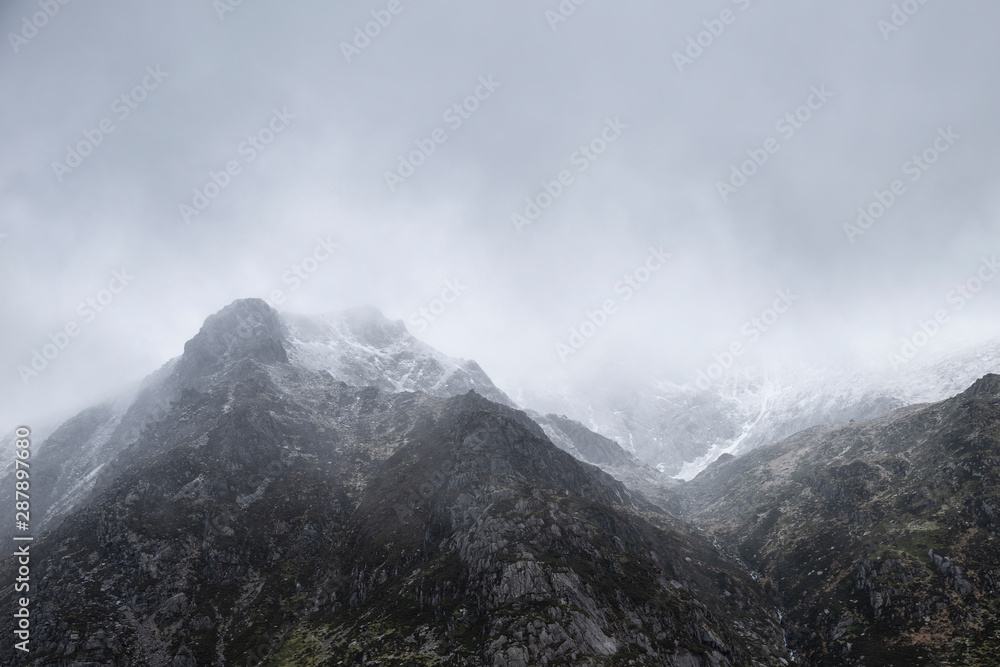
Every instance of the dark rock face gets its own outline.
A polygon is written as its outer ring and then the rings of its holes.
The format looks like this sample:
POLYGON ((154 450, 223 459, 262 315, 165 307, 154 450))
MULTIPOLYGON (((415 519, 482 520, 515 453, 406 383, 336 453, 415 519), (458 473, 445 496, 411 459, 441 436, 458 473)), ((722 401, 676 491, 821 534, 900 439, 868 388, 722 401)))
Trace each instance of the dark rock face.
POLYGON ((992 374, 988 374, 976 382, 973 386, 968 389, 965 394, 971 397, 994 398, 1000 397, 1000 375, 992 374))
MULTIPOLYGON (((390 321, 373 308, 356 308, 325 317, 311 318, 291 316, 281 319, 260 299, 239 300, 208 319, 200 331, 185 347, 185 355, 172 361, 146 379, 134 395, 128 394, 105 406, 84 411, 45 442, 32 460, 37 478, 45 481, 34 490, 34 528, 47 529, 106 478, 117 476, 122 466, 119 455, 138 440, 147 426, 165 417, 184 392, 196 392, 244 377, 254 362, 262 364, 289 363, 305 371, 319 372, 358 387, 375 386, 389 392, 418 391, 434 396, 449 397, 474 391, 494 401, 513 406, 509 398, 498 389, 475 362, 449 358, 411 337, 401 321, 390 321)), ((558 446, 587 461, 581 450, 603 462, 626 462, 603 468, 639 487, 663 506, 659 486, 663 478, 636 462, 614 442, 602 438, 573 422, 572 427, 551 434, 558 446), (592 441, 601 442, 599 447, 584 445, 592 441), (579 450, 573 445, 573 439, 581 441, 579 450)), ((0 473, 0 484, 12 484, 13 466, 0 473)), ((0 526, 0 538, 11 538, 12 525, 0 526)))
MULTIPOLYGON (((48 438, 29 463, 31 467, 31 517, 34 526, 41 526, 45 517, 53 515, 66 507, 60 507, 59 499, 65 496, 73 487, 82 483, 88 473, 98 464, 93 462, 86 445, 100 437, 100 431, 114 419, 114 405, 103 404, 85 410, 62 425, 48 438)), ((0 538, 7 544, 12 544, 12 538, 15 533, 13 521, 0 523, 0 538)), ((13 502, 14 472, 11 468, 0 482, 5 490, 5 495, 13 502)))
POLYGON ((737 459, 720 460, 683 488, 688 516, 760 573, 763 582, 783 610, 790 643, 803 665, 898 665, 937 664, 991 665, 1000 651, 997 630, 1000 617, 1000 540, 997 511, 1000 499, 1000 377, 989 374, 956 398, 937 404, 901 409, 877 420, 812 429, 737 459))
POLYGON ((580 458, 594 464, 614 468, 622 468, 639 465, 635 458, 623 449, 615 442, 588 429, 578 422, 554 414, 542 415, 531 414, 535 421, 554 436, 553 440, 559 439, 578 452, 580 458))
MULTIPOLYGON (((123 415, 103 408, 67 427, 68 443, 108 426, 102 450, 108 457, 73 506, 32 543, 32 653, 18 656, 9 642, 0 645, 2 664, 171 666, 248 664, 517 665, 784 665, 788 660, 776 611, 762 589, 743 568, 688 525, 653 506, 611 476, 557 448, 529 416, 471 392, 450 398, 353 386, 290 362, 280 320, 253 300, 236 303, 209 320, 178 360, 151 380, 123 415)), ((12 609, 14 568, 8 559, 0 570, 0 604, 12 609)), ((13 618, 0 618, 0 632, 12 637, 13 618)))
POLYGON ((209 317, 197 335, 185 344, 184 353, 178 365, 178 373, 189 380, 218 372, 234 361, 249 360, 265 364, 289 361, 283 343, 285 339, 284 326, 276 312, 261 299, 246 299, 235 302, 218 313, 209 317))
MULTIPOLYGON (((280 318, 262 301, 246 299, 211 316, 180 357, 149 377, 133 398, 86 410, 54 433, 32 458, 33 510, 44 512, 32 549, 32 651, 27 657, 0 643, 1 664, 171 666, 248 664, 515 665, 680 665, 687 666, 995 664, 1000 592, 997 522, 1000 511, 1000 377, 989 375, 950 401, 901 409, 873 421, 817 427, 739 458, 725 455, 689 484, 668 483, 613 443, 567 418, 518 412, 475 363, 453 360, 414 341, 401 326, 366 308, 323 321, 280 318)), ((0 605, 13 609, 13 560, 0 567, 0 605)), ((0 618, 0 632, 12 637, 13 618, 0 618)))

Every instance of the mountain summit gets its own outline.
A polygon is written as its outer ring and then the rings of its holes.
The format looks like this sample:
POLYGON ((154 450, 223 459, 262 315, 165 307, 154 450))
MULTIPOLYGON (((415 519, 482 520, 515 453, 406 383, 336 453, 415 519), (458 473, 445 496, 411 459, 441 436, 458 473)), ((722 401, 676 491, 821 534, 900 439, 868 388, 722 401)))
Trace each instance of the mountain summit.
MULTIPOLYGON (((320 316, 283 315, 276 312, 262 299, 239 299, 206 319, 200 330, 184 345, 184 352, 144 380, 138 391, 126 393, 114 401, 96 406, 65 422, 38 449, 42 462, 51 461, 44 473, 48 482, 39 485, 33 502, 39 528, 45 528, 92 491, 123 451, 131 446, 147 426, 165 418, 174 403, 192 392, 230 390, 242 377, 262 369, 271 369, 271 375, 286 367, 322 383, 332 378, 357 388, 372 387, 391 393, 416 392, 445 399, 472 391, 496 403, 516 407, 475 362, 449 357, 411 336, 402 321, 388 320, 375 308, 356 308, 320 316)), ((536 420, 546 428, 558 445, 578 458, 614 472, 620 477, 649 482, 659 476, 632 457, 613 442, 599 437, 575 422, 535 414, 536 420)), ((10 526, 0 527, 0 538, 11 536, 10 526)), ((8 466, 4 475, 13 475, 13 466, 8 466)))
MULTIPOLYGON (((412 339, 401 325, 365 308, 320 318, 281 317, 260 300, 237 301, 209 318, 177 358, 149 377, 135 395, 82 412, 42 443, 32 461, 33 500, 45 515, 32 549, 32 652, 16 656, 10 642, 0 646, 3 664, 186 667, 238 664, 526 665, 787 665, 778 612, 750 574, 690 526, 657 508, 611 476, 559 449, 530 416, 511 407, 476 364, 450 359, 412 339)), ((560 421, 561 437, 617 466, 628 464, 614 444, 560 421)), ((13 607, 15 565, 8 559, 0 570, 0 599, 13 607)), ((0 625, 12 637, 14 619, 8 616, 0 625)))
POLYGON ((254 361, 264 364, 288 362, 285 344, 287 337, 287 328, 273 309, 260 299, 246 299, 235 302, 207 319, 199 332, 184 345, 184 352, 177 365, 178 373, 191 380, 223 370, 229 365, 241 361, 254 361))
MULTIPOLYGON (((946 401, 901 407, 870 420, 815 426, 737 457, 725 453, 687 484, 659 477, 614 442, 563 416, 518 410, 474 362, 452 359, 414 339, 403 326, 370 308, 319 317, 280 315, 258 299, 237 301, 209 317, 183 350, 130 394, 79 413, 41 443, 31 461, 32 526, 30 599, 32 647, 27 657, 0 643, 3 664, 192 667, 200 665, 532 665, 730 667, 885 667, 926 664, 996 665, 1000 588, 997 523, 1000 458, 1000 375, 986 375, 946 401)), ((0 602, 13 608, 18 564, 8 558, 0 568, 0 602)), ((0 619, 0 632, 13 636, 15 618, 0 619)))
POLYGON ((410 335, 402 320, 389 321, 377 309, 364 307, 318 317, 287 316, 287 344, 291 362, 307 369, 328 372, 354 386, 374 386, 387 391, 419 391, 435 396, 455 396, 472 390, 489 399, 510 406, 515 405, 492 381, 475 362, 448 357, 410 335))

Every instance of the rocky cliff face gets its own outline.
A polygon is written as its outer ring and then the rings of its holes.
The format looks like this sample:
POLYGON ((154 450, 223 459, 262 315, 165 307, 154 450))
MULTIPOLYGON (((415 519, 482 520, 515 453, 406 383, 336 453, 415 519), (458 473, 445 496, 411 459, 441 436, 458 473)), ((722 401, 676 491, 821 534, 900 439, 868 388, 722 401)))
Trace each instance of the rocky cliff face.
POLYGON ((688 516, 756 570, 785 613, 790 644, 804 665, 841 665, 994 664, 1000 649, 1000 541, 998 534, 1000 492, 1000 377, 990 374, 959 395, 942 403, 904 408, 872 421, 814 428, 739 458, 722 458, 684 488, 688 516))
MULTIPOLYGON (((462 395, 471 390, 499 404, 518 407, 490 378, 475 361, 450 357, 417 340, 407 331, 403 322, 389 320, 374 308, 356 308, 345 311, 316 317, 284 315, 282 333, 291 364, 307 370, 328 372, 334 377, 356 387, 376 387, 388 392, 417 391, 433 396, 446 397, 462 395)), ((666 482, 663 476, 628 453, 616 442, 597 434, 565 416, 545 415, 528 410, 533 419, 542 426, 555 444, 580 460, 597 465, 621 480, 645 480, 651 490, 666 482)))
POLYGON ((681 511, 677 493, 681 487, 680 483, 642 462, 625 450, 616 442, 594 432, 579 423, 564 416, 552 414, 543 415, 528 409, 527 414, 540 426, 555 445, 582 461, 595 465, 624 483, 630 488, 638 491, 661 508, 676 515, 681 511))
MULTIPOLYGON (((663 512, 604 472, 561 451, 526 414, 472 392, 450 397, 348 384, 324 370, 295 362, 304 339, 259 301, 236 302, 208 320, 179 358, 154 375, 128 406, 100 406, 69 423, 39 451, 40 485, 52 483, 48 506, 64 505, 32 545, 32 651, 27 658, 0 644, 4 664, 189 666, 241 664, 524 665, 784 665, 788 662, 776 609, 750 575, 695 529, 663 512), (82 449, 97 463, 82 487, 63 492, 86 466, 82 449), (61 469, 59 453, 74 456, 79 468, 61 469)), ((14 569, 8 559, 0 572, 0 604, 12 609, 14 569)), ((6 617, 0 631, 12 637, 13 619, 6 617)))
MULTIPOLYGON (((183 355, 170 361, 133 391, 126 391, 115 401, 89 409, 64 423, 52 436, 43 440, 35 452, 40 477, 33 499, 35 528, 46 529, 92 491, 105 463, 114 462, 122 451, 136 441, 146 426, 165 417, 171 406, 184 392, 215 386, 237 364, 253 361, 266 365, 284 363, 310 373, 321 373, 356 387, 375 387, 388 392, 418 391, 431 396, 450 397, 473 391, 500 404, 515 406, 475 362, 449 357, 411 337, 401 321, 390 321, 373 308, 357 308, 320 317, 280 316, 261 299, 240 300, 208 318, 199 332, 185 346, 183 355)), ((600 437, 575 422, 560 418, 557 432, 548 429, 555 443, 578 458, 600 466, 621 479, 642 480, 654 497, 662 477, 630 456, 614 442, 600 437)), ((12 485, 13 465, 7 465, 0 475, 0 485, 12 485)), ((0 539, 10 539, 13 527, 8 524, 0 525, 0 539)), ((546 417, 533 413, 541 422, 556 424, 555 416, 546 417)))
MULTIPOLYGON (((994 664, 999 648, 1000 557, 997 543, 1000 377, 989 374, 952 400, 900 409, 873 420, 812 428, 738 458, 725 453, 690 483, 669 482, 608 439, 563 416, 519 412, 477 366, 420 346, 402 327, 367 309, 318 319, 279 317, 262 301, 246 299, 209 318, 183 351, 128 396, 85 411, 54 432, 32 458, 32 652, 27 658, 0 644, 3 664, 192 666, 241 664, 524 665, 669 665, 692 666, 994 664)), ((0 605, 13 605, 13 560, 0 568, 0 605)), ((13 618, 6 618, 0 631, 12 636, 13 618)))

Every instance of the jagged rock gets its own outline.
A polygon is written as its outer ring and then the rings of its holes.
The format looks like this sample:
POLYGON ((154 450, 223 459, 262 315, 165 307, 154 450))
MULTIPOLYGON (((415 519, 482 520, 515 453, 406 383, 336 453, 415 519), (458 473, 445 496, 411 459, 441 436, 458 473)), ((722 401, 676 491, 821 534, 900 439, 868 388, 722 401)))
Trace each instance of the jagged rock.
POLYGON ((990 664, 983 659, 1000 649, 989 627, 999 621, 994 579, 987 573, 1000 569, 1000 555, 989 514, 983 506, 997 504, 1000 490, 1000 408, 997 398, 998 376, 988 375, 955 397, 940 403, 900 409, 876 420, 814 428, 739 458, 717 462, 680 490, 688 516, 760 574, 783 612, 791 646, 802 665, 918 664, 922 661, 953 660, 952 664, 990 664), (911 637, 925 631, 934 641, 911 637))
MULTIPOLYGON (((65 505, 34 544, 33 652, 19 665, 79 664, 173 666, 241 664, 289 664, 305 658, 327 664, 584 665, 777 665, 787 657, 776 612, 758 583, 699 533, 595 466, 582 463, 555 446, 529 415, 470 390, 451 397, 446 370, 432 384, 444 395, 353 385, 301 362, 303 340, 260 301, 236 302, 211 318, 185 348, 185 354, 149 380, 126 410, 101 408, 63 430, 66 452, 83 438, 105 457, 84 490, 53 494, 51 503, 65 505), (720 581, 741 595, 723 595, 720 581)), ((349 326, 389 345, 399 341, 399 328, 361 314, 349 326)), ((8 559, 0 570, 0 604, 12 607, 14 569, 8 559)), ((0 662, 14 661, 13 647, 0 644, 0 662)), ((12 637, 13 617, 0 618, 0 631, 12 637)), ((472 378, 476 368, 465 365, 458 378, 472 378)), ((62 479, 55 459, 48 459, 55 480, 62 479)))

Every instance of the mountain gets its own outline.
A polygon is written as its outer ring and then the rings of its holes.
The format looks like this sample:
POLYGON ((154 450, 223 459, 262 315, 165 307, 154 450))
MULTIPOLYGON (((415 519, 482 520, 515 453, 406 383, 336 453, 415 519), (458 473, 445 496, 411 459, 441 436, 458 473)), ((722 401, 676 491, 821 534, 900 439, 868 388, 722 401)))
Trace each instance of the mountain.
POLYGON ((997 665, 1000 641, 1000 375, 987 375, 958 395, 943 402, 905 407, 870 421, 816 427, 739 457, 722 456, 682 489, 686 515, 755 570, 784 613, 791 647, 802 665, 997 665))
MULTIPOLYGON (((416 391, 439 397, 457 396, 472 391, 492 401, 512 407, 520 407, 497 387, 476 362, 447 356, 413 337, 401 320, 389 321, 377 309, 362 307, 316 317, 282 315, 284 336, 290 363, 305 369, 326 372, 350 385, 359 387, 372 386, 389 392, 416 391)), ((539 424, 554 443, 580 460, 596 465, 621 480, 642 481, 646 488, 653 489, 665 482, 661 474, 639 461, 615 442, 597 434, 567 417, 528 410, 528 414, 539 424)))
POLYGON ((372 386, 389 392, 416 391, 443 397, 461 395, 471 390, 495 402, 514 407, 510 398, 500 390, 475 362, 451 358, 421 342, 408 333, 403 322, 387 320, 377 309, 362 307, 318 317, 288 315, 284 317, 287 333, 286 343, 291 362, 303 368, 327 372, 353 386, 372 386))
MULTIPOLYGON (((86 410, 63 425, 36 450, 31 471, 35 542, 31 542, 31 654, 21 656, 8 641, 0 645, 4 664, 172 666, 247 664, 519 665, 523 664, 728 666, 789 664, 777 609, 751 575, 702 533, 656 506, 594 465, 586 464, 557 447, 539 424, 512 406, 474 363, 453 361, 411 340, 402 327, 366 310, 318 320, 280 316, 259 299, 238 301, 209 317, 178 358, 169 362, 127 397, 86 410)), ((636 466, 615 444, 555 415, 542 419, 566 447, 620 469, 636 466)), ((16 563, 8 558, 0 568, 0 605, 14 609, 16 563)), ((7 614, 0 631, 12 637, 16 619, 7 614)))
POLYGON ((643 462, 673 476, 689 481, 722 454, 739 455, 781 440, 811 426, 870 419, 907 405, 941 401, 960 392, 985 373, 1000 371, 1000 342, 989 342, 935 357, 929 352, 895 369, 888 364, 873 368, 749 368, 731 372, 715 382, 684 386, 663 380, 621 388, 606 386, 590 389, 584 394, 572 391, 529 397, 529 402, 580 421, 590 429, 617 442, 643 462))
MULTIPOLYGON (((171 403, 187 388, 199 388, 235 360, 249 358, 263 363, 282 362, 310 372, 326 374, 355 387, 375 387, 388 392, 418 391, 436 397, 459 396, 471 390, 500 404, 516 407, 475 362, 450 357, 411 337, 402 321, 390 321, 374 308, 356 308, 317 317, 279 314, 260 300, 241 300, 209 318, 197 336, 186 344, 184 356, 171 360, 136 387, 115 399, 88 409, 70 419, 35 448, 41 462, 51 461, 33 499, 36 528, 44 529, 92 490, 103 466, 136 440, 147 425, 163 418, 171 403)), ((558 418, 536 414, 559 447, 624 479, 641 480, 652 496, 657 496, 660 475, 625 452, 618 445, 564 419, 559 419, 558 433, 551 428, 558 418)), ((12 484, 14 469, 11 462, 0 473, 0 484, 12 484)), ((11 539, 13 526, 0 526, 0 539, 11 539)))
MULTIPOLYGON (((654 412, 691 438, 741 424, 732 415, 753 413, 733 396, 767 396, 766 403, 725 448, 692 482, 671 481, 613 441, 563 414, 520 411, 474 362, 453 359, 413 339, 401 325, 368 308, 314 318, 278 314, 262 301, 248 298, 211 315, 178 356, 133 389, 70 418, 37 447, 32 458, 31 655, 0 644, 4 664, 67 665, 379 664, 386 665, 677 665, 688 666, 993 664, 1000 645, 1000 551, 996 549, 1000 428, 1000 377, 988 374, 951 399, 894 408, 895 403, 949 389, 986 358, 960 360, 917 382, 917 369, 898 375, 899 386, 847 376, 818 392, 803 382, 756 384, 748 377, 712 394, 658 384, 654 412), (777 434, 815 419, 829 421, 869 412, 874 419, 815 426, 781 439, 777 434)), ((0 566, 0 603, 14 608, 15 559, 0 566)), ((13 634, 15 618, 7 616, 0 631, 13 634)))
POLYGON ((621 447, 618 443, 590 430, 578 422, 561 415, 549 414, 543 415, 532 410, 525 410, 527 414, 539 425, 554 444, 578 459, 597 466, 625 484, 631 489, 638 491, 661 508, 676 514, 680 511, 677 494, 679 483, 639 460, 621 447))

